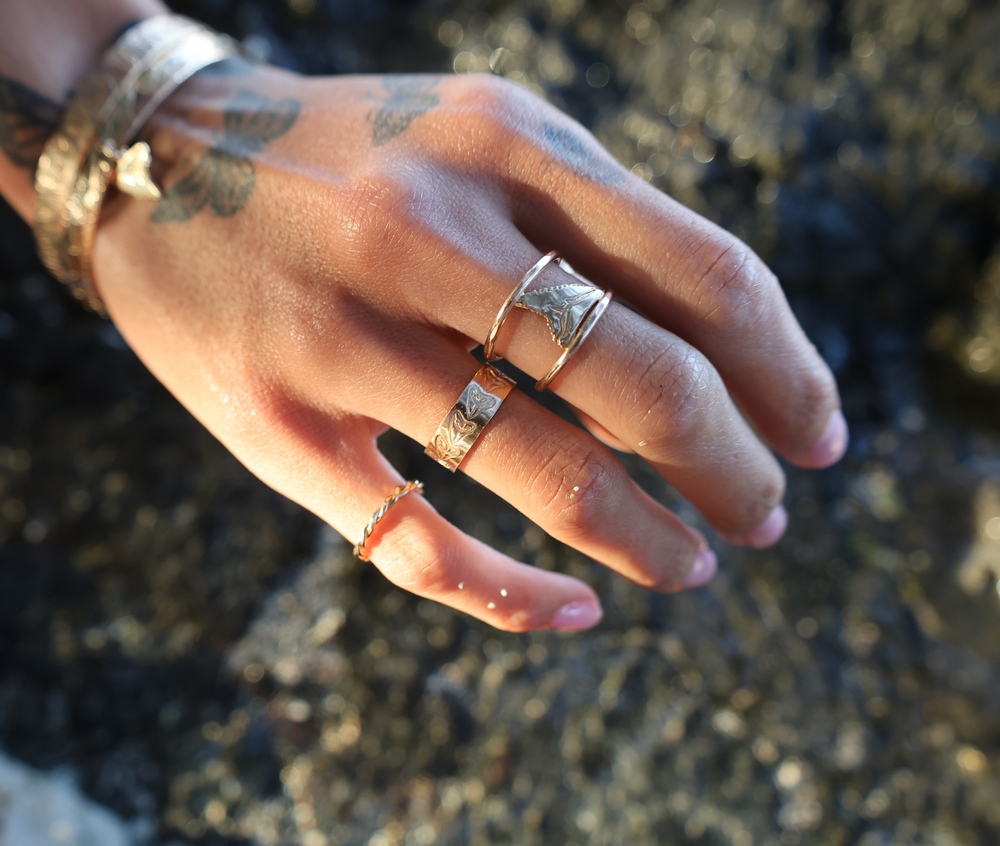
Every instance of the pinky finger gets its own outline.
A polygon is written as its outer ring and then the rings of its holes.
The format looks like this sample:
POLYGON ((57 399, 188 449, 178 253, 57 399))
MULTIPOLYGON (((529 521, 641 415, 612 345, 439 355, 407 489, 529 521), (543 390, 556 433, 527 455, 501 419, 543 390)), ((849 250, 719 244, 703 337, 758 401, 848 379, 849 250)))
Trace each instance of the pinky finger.
MULTIPOLYGON (((376 525, 366 546, 367 558, 392 582, 403 589, 467 613, 499 629, 520 632, 547 628, 574 631, 591 628, 599 622, 603 614, 598 597, 590 587, 574 578, 519 563, 460 531, 441 516, 424 497, 413 494, 400 498, 376 525)), ((357 540, 370 516, 402 480, 379 452, 373 440, 353 458, 365 468, 337 481, 336 489, 341 492, 335 514, 321 514, 352 542, 357 540)))

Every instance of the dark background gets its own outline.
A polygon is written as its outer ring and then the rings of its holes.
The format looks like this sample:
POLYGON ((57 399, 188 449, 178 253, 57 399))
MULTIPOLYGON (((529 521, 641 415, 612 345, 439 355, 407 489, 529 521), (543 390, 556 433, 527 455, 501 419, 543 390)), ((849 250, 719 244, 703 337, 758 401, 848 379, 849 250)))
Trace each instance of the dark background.
MULTIPOLYGON (((237 36, 255 56, 306 73, 495 70, 531 86, 579 119, 634 171, 750 242, 778 273, 799 318, 838 376, 853 437, 848 457, 831 471, 789 471, 790 532, 773 551, 720 550, 720 574, 709 587, 670 597, 641 592, 558 544, 468 479, 438 471, 415 445, 390 434, 383 447, 403 475, 425 479, 431 502, 462 528, 523 560, 583 576, 598 588, 608 610, 603 624, 586 635, 506 634, 393 588, 316 520, 257 482, 153 380, 109 324, 81 311, 34 260, 29 230, 7 208, 0 212, 0 745, 14 756, 44 770, 69 764, 87 794, 133 823, 138 842, 361 844, 782 844, 995 843, 1000 841, 1000 631, 997 584, 1000 573, 1000 201, 1000 8, 967 0, 586 3, 581 0, 495 3, 190 0, 173 6, 237 36)), ((698 519, 647 467, 633 465, 639 482, 694 521, 698 519)))

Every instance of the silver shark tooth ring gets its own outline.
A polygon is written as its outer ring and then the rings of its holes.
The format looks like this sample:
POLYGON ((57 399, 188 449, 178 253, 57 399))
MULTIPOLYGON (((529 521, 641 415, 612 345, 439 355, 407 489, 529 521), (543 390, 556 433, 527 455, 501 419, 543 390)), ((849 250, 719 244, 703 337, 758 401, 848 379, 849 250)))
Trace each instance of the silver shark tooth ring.
POLYGON ((544 391, 567 364, 580 347, 610 303, 613 295, 593 285, 581 276, 553 250, 541 258, 523 277, 502 305, 484 344, 484 354, 488 361, 500 359, 496 349, 496 342, 503 325, 515 307, 527 309, 545 318, 553 339, 564 351, 547 373, 535 385, 537 391, 544 391), (579 281, 528 291, 530 285, 552 261, 561 266, 564 271, 579 281))

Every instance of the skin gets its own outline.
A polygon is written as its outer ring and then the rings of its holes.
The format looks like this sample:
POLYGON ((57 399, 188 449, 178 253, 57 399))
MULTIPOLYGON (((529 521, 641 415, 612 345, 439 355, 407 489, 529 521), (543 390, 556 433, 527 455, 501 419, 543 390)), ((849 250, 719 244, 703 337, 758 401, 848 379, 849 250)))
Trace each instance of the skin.
MULTIPOLYGON (((460 467, 556 537, 643 587, 671 592, 682 586, 706 540, 640 490, 605 443, 643 456, 727 538, 748 541, 782 501, 784 477, 767 444, 794 464, 819 467, 840 457, 817 447, 840 405, 833 377, 799 328, 774 277, 746 245, 625 171, 585 130, 539 98, 492 76, 304 78, 281 71, 230 64, 196 76, 167 101, 145 128, 164 199, 144 202, 114 192, 105 205, 95 247, 95 282, 115 324, 153 373, 259 478, 322 517, 352 542, 387 493, 403 481, 377 450, 376 438, 390 426, 425 444, 479 366, 469 351, 485 339, 500 305, 522 274, 547 250, 558 249, 578 271, 638 309, 614 303, 552 388, 577 409, 592 435, 558 418, 514 390, 460 467)), ((371 560, 396 584, 508 630, 575 626, 558 612, 599 602, 581 581, 519 564, 451 527, 421 496, 407 496, 392 509, 371 539, 371 560)), ((62 96, 13 77, 0 78, 0 191, 30 219, 30 172, 62 96)), ((516 308, 501 335, 499 351, 512 364, 539 379, 559 354, 542 319, 516 308)), ((573 280, 552 265, 540 277, 545 286, 573 280)))

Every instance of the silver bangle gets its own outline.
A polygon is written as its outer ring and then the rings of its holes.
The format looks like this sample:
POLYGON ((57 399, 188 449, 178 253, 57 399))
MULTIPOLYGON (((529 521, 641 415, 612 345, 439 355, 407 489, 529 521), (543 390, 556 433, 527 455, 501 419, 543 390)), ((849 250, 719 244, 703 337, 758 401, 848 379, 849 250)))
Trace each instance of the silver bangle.
POLYGON ((104 55, 97 69, 84 81, 70 101, 60 125, 45 146, 36 171, 35 187, 37 195, 34 232, 41 260, 54 276, 69 286, 74 296, 97 313, 106 314, 93 286, 91 274, 91 255, 99 214, 108 186, 118 181, 119 188, 140 197, 157 197, 159 193, 149 176, 150 151, 147 144, 139 144, 125 150, 155 109, 186 80, 204 67, 239 54, 235 42, 190 19, 175 14, 152 17, 130 28, 104 55))

